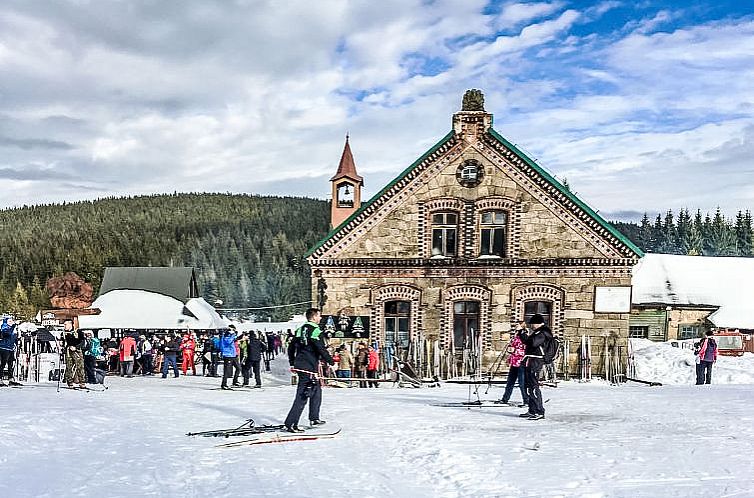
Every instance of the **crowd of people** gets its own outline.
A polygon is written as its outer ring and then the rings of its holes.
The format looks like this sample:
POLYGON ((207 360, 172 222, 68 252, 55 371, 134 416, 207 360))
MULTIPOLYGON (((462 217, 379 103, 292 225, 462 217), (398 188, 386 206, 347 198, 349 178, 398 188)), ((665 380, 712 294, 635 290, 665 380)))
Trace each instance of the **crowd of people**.
POLYGON ((238 333, 234 325, 223 331, 197 334, 192 331, 153 334, 148 337, 143 334, 127 334, 118 340, 114 338, 100 340, 90 331, 75 330, 73 320, 65 320, 62 339, 63 351, 66 366, 64 380, 68 387, 85 387, 85 383, 97 383, 97 366, 108 373, 127 377, 160 375, 164 380, 170 373, 174 377, 191 374, 197 376, 197 364, 201 362, 201 376, 218 377, 222 365, 222 388, 229 390, 228 379, 232 378, 232 386, 248 386, 253 374, 255 387, 262 387, 261 366, 263 360, 268 371, 269 361, 283 352, 285 337, 279 333, 252 331, 238 333))

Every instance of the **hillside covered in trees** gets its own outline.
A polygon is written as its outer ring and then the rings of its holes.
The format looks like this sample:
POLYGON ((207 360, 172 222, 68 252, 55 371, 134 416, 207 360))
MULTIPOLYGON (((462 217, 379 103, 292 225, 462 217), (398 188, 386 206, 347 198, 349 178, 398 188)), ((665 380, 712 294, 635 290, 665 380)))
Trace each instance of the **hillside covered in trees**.
MULTIPOLYGON (((0 210, 0 311, 9 311, 18 316, 30 317, 50 304, 44 286, 48 278, 73 271, 92 284, 96 295, 105 266, 194 266, 197 270, 201 292, 208 301, 222 300, 227 308, 260 307, 306 301, 311 299, 309 269, 303 258, 305 251, 326 234, 329 224, 329 204, 323 200, 223 194, 174 194, 133 197, 0 210)), ((733 221, 726 219, 719 210, 712 215, 681 209, 676 217, 671 210, 651 221, 646 214, 640 224, 616 222, 612 223, 646 252, 714 256, 753 256, 751 212, 739 212, 733 221)), ((284 320, 299 307, 274 310, 256 314, 284 320)))
MULTIPOLYGON (((74 271, 93 285, 96 294, 105 266, 192 266, 197 268, 201 292, 208 301, 222 300, 225 307, 258 307, 310 300, 309 270, 303 258, 305 251, 326 234, 329 224, 329 206, 326 201, 303 198, 287 198, 221 194, 175 194, 105 199, 93 201, 26 207, 0 211, 0 309, 25 317, 50 304, 43 286, 49 277, 74 271)), ((275 317, 287 316, 291 309, 275 312, 275 317)))
POLYGON ((671 210, 663 216, 658 214, 652 223, 646 213, 639 224, 616 222, 611 223, 646 252, 686 255, 717 256, 738 256, 749 257, 754 255, 752 216, 750 211, 739 211, 734 220, 727 220, 718 208, 712 216, 708 213, 704 214, 698 209, 692 216, 688 209, 680 209, 677 218, 671 210))

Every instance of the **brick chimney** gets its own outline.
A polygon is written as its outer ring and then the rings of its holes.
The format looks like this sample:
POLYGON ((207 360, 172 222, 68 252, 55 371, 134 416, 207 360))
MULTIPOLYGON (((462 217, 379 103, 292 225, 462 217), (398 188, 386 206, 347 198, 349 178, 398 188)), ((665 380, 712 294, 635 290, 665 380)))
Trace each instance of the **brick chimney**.
POLYGON ((465 92, 462 103, 462 110, 453 115, 453 129, 460 139, 471 142, 475 140, 477 136, 483 135, 488 129, 492 127, 493 118, 492 114, 486 112, 484 108, 484 96, 480 89, 470 89, 465 92))
POLYGON ((355 165, 349 142, 349 137, 347 134, 345 144, 337 172, 330 180, 332 187, 331 224, 331 228, 337 227, 352 214, 360 208, 361 202, 361 192, 363 185, 363 178, 357 174, 355 165))

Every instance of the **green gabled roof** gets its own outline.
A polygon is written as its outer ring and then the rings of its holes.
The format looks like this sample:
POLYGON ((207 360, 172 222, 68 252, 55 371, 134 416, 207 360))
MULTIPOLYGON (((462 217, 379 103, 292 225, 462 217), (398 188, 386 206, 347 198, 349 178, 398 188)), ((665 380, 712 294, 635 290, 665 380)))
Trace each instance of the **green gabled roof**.
MULTIPOLYGON (((543 178, 599 224, 603 228, 627 247, 639 257, 644 255, 642 250, 565 187, 528 156, 493 129, 489 127, 488 132, 490 136, 512 151, 543 178)), ((406 177, 416 167, 454 137, 454 131, 451 131, 425 153, 405 169, 401 173, 345 220, 331 231, 305 254, 305 257, 309 257, 326 243, 330 239, 357 217, 365 211, 391 188, 406 177)))
POLYGON ((606 230, 640 257, 644 257, 644 252, 629 239, 604 219, 581 200, 566 188, 556 179, 514 145, 492 128, 488 128, 488 133, 497 140, 510 149, 539 174, 596 221, 606 230))
POLYGON ((309 257, 334 235, 367 209, 371 205, 393 186, 404 178, 417 166, 441 147, 454 136, 454 131, 452 130, 420 157, 405 169, 395 178, 376 194, 365 203, 356 211, 339 225, 331 230, 331 231, 305 254, 305 257, 309 257))

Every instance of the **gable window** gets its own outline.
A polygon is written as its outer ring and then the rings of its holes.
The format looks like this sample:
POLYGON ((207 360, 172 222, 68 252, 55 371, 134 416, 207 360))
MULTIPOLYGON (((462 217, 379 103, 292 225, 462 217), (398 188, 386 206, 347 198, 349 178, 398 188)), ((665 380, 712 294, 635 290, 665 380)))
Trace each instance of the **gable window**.
POLYGON ((507 213, 501 210, 490 210, 481 213, 480 228, 480 256, 489 256, 506 257, 507 213))
POLYGON ((452 212, 441 212, 432 214, 432 256, 455 257, 457 253, 458 214, 452 212))

